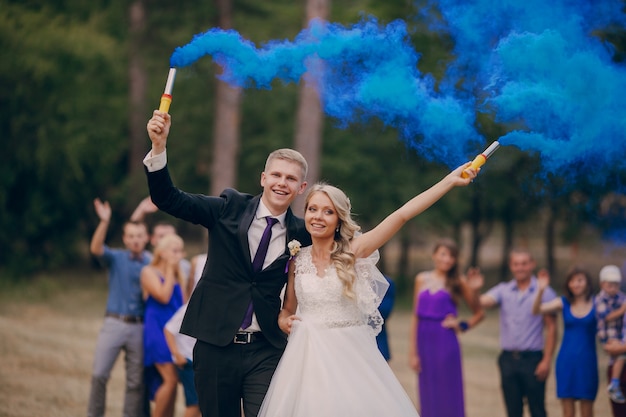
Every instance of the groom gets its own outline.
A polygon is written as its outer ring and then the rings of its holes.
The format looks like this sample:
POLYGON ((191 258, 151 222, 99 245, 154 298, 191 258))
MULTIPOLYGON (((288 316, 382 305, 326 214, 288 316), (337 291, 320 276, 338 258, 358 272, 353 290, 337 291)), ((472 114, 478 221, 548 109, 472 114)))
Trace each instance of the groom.
POLYGON ((296 239, 304 246, 310 245, 311 239, 305 229, 303 220, 293 215, 289 204, 306 189, 307 162, 301 154, 291 149, 281 149, 270 153, 260 179, 262 194, 254 196, 231 189, 225 189, 219 197, 185 193, 174 186, 168 173, 165 149, 171 123, 170 114, 155 110, 146 127, 153 147, 144 160, 152 201, 162 210, 174 216, 207 227, 209 239, 208 259, 200 281, 193 293, 180 331, 197 339, 193 359, 196 387, 203 417, 240 417, 242 400, 245 417, 253 417, 257 415, 275 369, 286 345, 286 336, 278 327, 277 320, 281 305, 280 293, 286 281, 286 264, 289 257, 287 242, 296 239))

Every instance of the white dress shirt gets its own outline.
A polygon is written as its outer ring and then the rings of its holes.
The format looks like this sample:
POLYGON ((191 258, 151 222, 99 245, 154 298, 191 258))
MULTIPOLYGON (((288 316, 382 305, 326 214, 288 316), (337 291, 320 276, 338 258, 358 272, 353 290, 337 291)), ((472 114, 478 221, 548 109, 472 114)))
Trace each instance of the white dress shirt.
MULTIPOLYGON (((276 216, 273 216, 261 199, 254 218, 248 230, 248 238, 250 254, 250 260, 254 259, 259 244, 264 231, 267 225, 266 216, 275 217, 279 221, 272 228, 272 235, 263 266, 263 270, 280 256, 284 252, 286 245, 286 235, 287 231, 285 221, 286 215, 286 211, 276 216)), ((167 164, 166 150, 158 155, 152 156, 152 150, 145 157, 143 162, 149 172, 154 172, 163 169, 167 164)), ((260 331, 260 327, 257 321, 255 313, 253 314, 251 326, 243 330, 250 331, 260 331)))

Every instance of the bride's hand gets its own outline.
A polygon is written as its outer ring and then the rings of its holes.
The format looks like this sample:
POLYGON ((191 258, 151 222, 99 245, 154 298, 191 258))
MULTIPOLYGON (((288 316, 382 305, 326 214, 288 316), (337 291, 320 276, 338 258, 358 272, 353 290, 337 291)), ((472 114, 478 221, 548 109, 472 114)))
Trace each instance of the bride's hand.
POLYGON ((471 162, 467 162, 449 173, 447 177, 450 179, 451 183, 455 186, 465 186, 469 184, 478 174, 480 168, 471 168, 471 162))
POLYGON ((290 315, 288 316, 279 318, 278 323, 279 326, 282 331, 288 335, 291 333, 293 322, 296 320, 300 320, 299 316, 294 315, 290 315))

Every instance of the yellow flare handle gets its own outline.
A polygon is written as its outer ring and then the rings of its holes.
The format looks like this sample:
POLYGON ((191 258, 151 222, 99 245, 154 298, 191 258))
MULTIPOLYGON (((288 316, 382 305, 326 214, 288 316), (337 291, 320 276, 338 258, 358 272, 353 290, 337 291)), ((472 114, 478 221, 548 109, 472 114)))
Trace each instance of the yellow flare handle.
MULTIPOLYGON (((484 154, 478 154, 472 162, 469 168, 477 169, 484 165, 487 159, 484 154)), ((464 171, 460 174, 463 178, 467 178, 470 176, 464 171)))
POLYGON ((161 98, 159 109, 159 111, 167 113, 169 112, 170 105, 172 101, 172 96, 168 94, 163 94, 161 98))

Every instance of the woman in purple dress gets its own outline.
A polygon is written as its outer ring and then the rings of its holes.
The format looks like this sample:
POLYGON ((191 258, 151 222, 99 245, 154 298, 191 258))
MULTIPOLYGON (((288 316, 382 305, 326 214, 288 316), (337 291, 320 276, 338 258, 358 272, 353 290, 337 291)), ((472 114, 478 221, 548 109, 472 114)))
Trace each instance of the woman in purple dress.
POLYGON ((483 279, 479 271, 473 268, 468 271, 467 278, 459 274, 458 259, 459 249, 453 240, 443 239, 436 243, 432 255, 434 270, 419 273, 415 279, 414 302, 409 353, 410 366, 419 374, 419 395, 421 410, 421 417, 465 417, 461 354, 457 333, 464 332, 478 324, 483 318, 484 314, 478 299, 478 291, 483 279), (466 302, 473 314, 466 322, 458 318, 457 304, 462 301, 466 302))
POLYGON ((155 249, 153 259, 150 265, 143 267, 141 274, 141 284, 145 301, 144 326, 144 352, 145 380, 150 399, 154 401, 153 417, 171 417, 174 413, 178 376, 177 371, 164 335, 164 326, 183 303, 183 297, 181 285, 183 278, 183 273, 180 268, 180 262, 184 257, 183 241, 179 236, 171 234, 162 238, 155 249))

